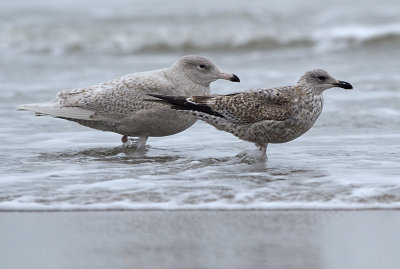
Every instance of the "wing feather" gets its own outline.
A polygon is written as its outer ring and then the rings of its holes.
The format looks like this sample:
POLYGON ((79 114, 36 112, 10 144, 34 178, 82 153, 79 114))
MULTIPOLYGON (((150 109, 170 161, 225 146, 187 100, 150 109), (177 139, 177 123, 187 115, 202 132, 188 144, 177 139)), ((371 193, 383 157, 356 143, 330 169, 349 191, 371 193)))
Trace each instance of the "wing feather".
POLYGON ((286 87, 278 89, 262 89, 226 95, 200 96, 184 97, 157 95, 151 95, 173 105, 171 108, 181 110, 193 110, 225 118, 231 122, 239 124, 246 124, 266 120, 284 121, 290 117, 292 112, 292 105, 295 90, 291 87, 286 87))
POLYGON ((252 123, 264 120, 268 120, 283 121, 290 117, 291 113, 291 107, 293 98, 291 92, 273 89, 265 89, 254 91, 244 92, 233 95, 216 98, 211 105, 211 107, 230 121, 236 123, 245 124, 252 123))
POLYGON ((156 104, 143 101, 146 93, 156 93, 161 92, 165 94, 174 94, 174 85, 163 76, 163 70, 157 70, 155 71, 137 73, 124 76, 114 80, 90 87, 63 91, 59 92, 55 101, 51 103, 43 103, 22 105, 17 108, 21 110, 28 110, 33 111, 40 115, 49 115, 57 117, 82 120, 105 121, 120 123, 125 118, 131 116, 140 110, 153 108, 156 104))

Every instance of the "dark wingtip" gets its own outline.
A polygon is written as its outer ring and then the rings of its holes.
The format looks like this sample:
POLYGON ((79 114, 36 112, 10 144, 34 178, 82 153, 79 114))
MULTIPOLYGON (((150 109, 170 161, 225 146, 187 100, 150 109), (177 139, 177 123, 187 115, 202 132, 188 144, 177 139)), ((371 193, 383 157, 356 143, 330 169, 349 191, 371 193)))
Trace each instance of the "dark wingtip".
POLYGON ((170 96, 154 94, 145 94, 152 97, 158 98, 160 100, 152 100, 147 99, 146 101, 160 102, 168 103, 174 105, 184 105, 186 102, 186 96, 170 96))
POLYGON ((161 96, 162 95, 146 94, 148 96, 158 98, 156 99, 148 98, 144 98, 143 100, 148 102, 159 103, 169 104, 169 102, 162 99, 161 96))
MULTIPOLYGON (((217 112, 212 110, 212 108, 206 105, 202 104, 196 104, 192 102, 188 102, 187 99, 189 97, 183 96, 168 96, 153 94, 148 94, 146 95, 160 99, 162 99, 159 101, 170 104, 172 109, 181 110, 189 110, 203 112, 212 115, 220 117, 224 117, 223 115, 217 112)), ((208 96, 196 96, 193 98, 208 98, 208 96)), ((156 100, 149 100, 152 101, 158 101, 156 100)))
POLYGON ((353 87, 350 83, 343 81, 338 81, 340 82, 333 84, 337 87, 343 88, 346 89, 353 89, 353 87))
POLYGON ((157 98, 162 99, 161 97, 163 97, 163 95, 151 94, 147 94, 145 95, 157 98))
POLYGON ((231 78, 230 77, 230 81, 235 82, 240 82, 240 80, 238 76, 234 74, 233 74, 231 78))

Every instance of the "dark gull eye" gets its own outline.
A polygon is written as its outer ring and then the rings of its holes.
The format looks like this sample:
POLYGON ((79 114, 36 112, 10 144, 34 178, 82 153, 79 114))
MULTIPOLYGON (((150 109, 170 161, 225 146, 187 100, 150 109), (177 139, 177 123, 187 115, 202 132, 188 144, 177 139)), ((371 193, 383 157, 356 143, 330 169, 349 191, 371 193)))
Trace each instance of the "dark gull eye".
POLYGON ((200 64, 199 67, 202 69, 206 67, 204 64, 200 64))
POLYGON ((327 77, 322 75, 317 77, 320 81, 326 80, 324 79, 327 79, 327 77))

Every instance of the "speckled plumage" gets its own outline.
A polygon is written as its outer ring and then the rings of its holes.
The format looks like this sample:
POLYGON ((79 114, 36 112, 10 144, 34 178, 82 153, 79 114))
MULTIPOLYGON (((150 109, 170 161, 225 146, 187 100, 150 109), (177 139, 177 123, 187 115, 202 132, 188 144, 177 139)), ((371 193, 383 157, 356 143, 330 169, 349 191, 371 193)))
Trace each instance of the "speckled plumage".
POLYGON ((262 149, 264 156, 268 143, 282 143, 290 141, 302 135, 310 129, 322 111, 323 105, 322 91, 332 87, 353 88, 349 83, 336 80, 323 70, 313 70, 304 74, 300 79, 297 85, 275 88, 266 88, 226 95, 180 97, 153 95, 172 105, 173 109, 180 110, 206 122, 223 131, 229 132, 243 140, 252 142, 262 149))
POLYGON ((108 82, 89 87, 58 92, 55 102, 47 103, 22 105, 17 108, 24 110, 30 110, 42 115, 50 115, 72 121, 96 129, 115 132, 127 136, 136 136, 144 138, 144 142, 149 136, 166 136, 180 132, 191 126, 197 120, 192 117, 167 108, 159 104, 144 101, 147 93, 155 93, 169 95, 202 95, 210 93, 210 83, 218 79, 225 79, 238 82, 238 77, 233 74, 223 72, 209 60, 203 56, 182 56, 169 68, 126 75, 108 82))

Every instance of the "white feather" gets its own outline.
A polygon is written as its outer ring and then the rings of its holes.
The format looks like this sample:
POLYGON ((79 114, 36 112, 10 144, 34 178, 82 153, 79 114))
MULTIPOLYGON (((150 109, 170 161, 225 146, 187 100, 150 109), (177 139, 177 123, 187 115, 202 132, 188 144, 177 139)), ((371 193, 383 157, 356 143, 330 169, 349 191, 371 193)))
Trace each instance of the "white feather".
POLYGON ((76 119, 87 120, 100 120, 98 116, 95 116, 95 112, 90 110, 84 109, 77 107, 61 107, 56 103, 37 103, 33 104, 24 104, 17 107, 18 110, 26 110, 35 112, 39 114, 50 115, 56 117, 76 119))

